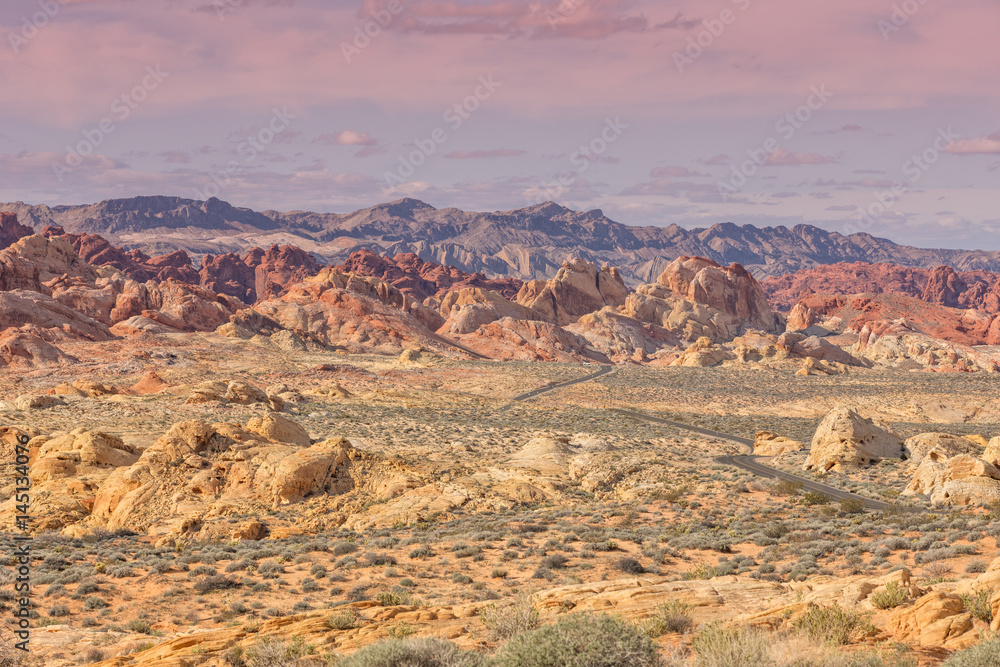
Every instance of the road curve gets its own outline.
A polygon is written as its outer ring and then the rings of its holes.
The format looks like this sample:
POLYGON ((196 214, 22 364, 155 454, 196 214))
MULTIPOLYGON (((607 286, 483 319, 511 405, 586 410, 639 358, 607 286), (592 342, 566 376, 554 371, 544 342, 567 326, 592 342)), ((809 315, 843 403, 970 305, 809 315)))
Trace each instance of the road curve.
MULTIPOLYGON (((752 456, 753 441, 749 439, 666 419, 651 416, 629 410, 614 408, 610 411, 648 422, 662 424, 714 438, 739 444, 747 449, 748 455, 734 455, 717 457, 713 460, 717 463, 738 468, 760 477, 784 480, 800 484, 803 490, 823 494, 835 500, 856 500, 861 502, 867 510, 882 511, 891 508, 890 504, 865 497, 767 466, 759 461, 767 457, 752 456)), ((515 397, 500 410, 506 410, 516 404, 559 389, 593 380, 613 372, 614 366, 604 365, 599 371, 577 379, 545 386, 515 397)))

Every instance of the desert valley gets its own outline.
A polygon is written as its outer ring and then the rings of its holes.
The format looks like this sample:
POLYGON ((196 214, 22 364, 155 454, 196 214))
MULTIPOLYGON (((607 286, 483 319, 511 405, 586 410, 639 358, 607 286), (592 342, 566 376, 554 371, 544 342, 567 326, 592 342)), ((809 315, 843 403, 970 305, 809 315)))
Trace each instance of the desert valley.
POLYGON ((1000 258, 997 253, 921 250, 864 234, 841 236, 813 228, 715 227, 703 230, 632 228, 551 204, 478 215, 405 200, 344 216, 260 213, 215 202, 138 197, 85 207, 0 206, 0 423, 5 454, 0 526, 7 553, 16 554, 18 535, 31 534, 31 655, 16 653, 14 569, 4 571, 4 664, 136 666, 405 665, 995 665, 1000 627, 1000 258), (16 498, 25 469, 32 500, 26 514, 16 498))

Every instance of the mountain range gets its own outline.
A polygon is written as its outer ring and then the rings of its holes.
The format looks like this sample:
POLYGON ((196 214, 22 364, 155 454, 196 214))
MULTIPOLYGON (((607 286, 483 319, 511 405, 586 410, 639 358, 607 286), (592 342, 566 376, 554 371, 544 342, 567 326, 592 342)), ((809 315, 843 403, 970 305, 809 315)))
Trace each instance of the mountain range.
POLYGON ((438 209, 416 199, 403 199, 344 214, 269 210, 260 212, 235 206, 215 198, 204 201, 165 196, 142 196, 84 205, 63 206, 31 205, 21 202, 0 204, 0 210, 16 213, 22 223, 40 231, 47 225, 59 226, 74 234, 100 234, 116 245, 158 256, 182 249, 196 258, 275 244, 292 244, 314 254, 322 262, 343 263, 353 251, 368 248, 383 256, 414 252, 421 259, 491 276, 510 276, 525 280, 550 277, 571 256, 618 267, 628 283, 652 282, 669 262, 681 256, 702 256, 723 264, 740 263, 760 280, 822 265, 845 262, 882 262, 927 269, 946 264, 962 271, 981 270, 1000 271, 1000 251, 921 249, 864 233, 844 235, 808 225, 765 227, 721 223, 706 228, 686 229, 674 224, 662 227, 625 225, 610 219, 600 210, 574 211, 550 202, 511 211, 472 212, 451 208, 438 209))

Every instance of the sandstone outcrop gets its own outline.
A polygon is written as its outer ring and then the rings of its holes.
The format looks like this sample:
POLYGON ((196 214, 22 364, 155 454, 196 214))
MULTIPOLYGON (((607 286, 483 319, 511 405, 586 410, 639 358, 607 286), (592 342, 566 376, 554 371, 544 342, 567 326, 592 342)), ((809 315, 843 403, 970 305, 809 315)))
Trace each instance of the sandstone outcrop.
POLYGON ((498 293, 475 287, 448 292, 442 298, 440 308, 441 315, 447 319, 437 333, 445 335, 473 333, 484 325, 505 317, 521 320, 539 320, 543 318, 529 308, 508 300, 498 293))
POLYGON ((888 426, 865 418, 855 411, 843 406, 838 406, 828 413, 819 425, 811 443, 810 452, 805 464, 807 470, 817 469, 822 471, 851 469, 869 465, 885 458, 902 458, 905 454, 902 441, 898 436, 890 431, 888 426))
POLYGON ((720 365, 728 356, 726 350, 715 345, 709 337, 701 337, 693 344, 686 349, 671 365, 677 366, 694 367, 710 367, 720 365))
POLYGON ((915 473, 914 478, 903 493, 907 495, 925 495, 930 497, 932 503, 936 505, 959 505, 986 504, 1000 499, 1000 470, 991 463, 965 453, 952 456, 936 448, 930 450, 923 458, 915 473))
POLYGON ((654 324, 643 322, 623 314, 610 307, 606 307, 596 312, 582 316, 577 323, 565 327, 566 330, 581 336, 587 340, 593 348, 616 363, 648 361, 650 357, 666 350, 676 350, 682 346, 682 340, 674 333, 654 324))
POLYGON ((629 296, 621 312, 636 319, 657 325, 690 342, 706 337, 717 343, 728 342, 750 329, 777 333, 782 327, 782 321, 770 310, 759 284, 738 263, 725 268, 705 258, 683 257, 669 264, 655 283, 640 286, 629 296))
POLYGON ((372 278, 344 275, 328 269, 305 281, 291 286, 283 296, 258 303, 254 308, 255 312, 306 340, 311 340, 326 346, 341 346, 353 351, 380 351, 397 355, 413 343, 429 349, 441 349, 445 344, 432 334, 445 323, 439 313, 415 301, 395 288, 372 278))
POLYGON ((368 249, 362 249, 351 254, 344 264, 334 268, 342 272, 377 278, 408 294, 421 302, 429 298, 442 297, 446 292, 461 291, 471 287, 498 293, 507 299, 514 299, 523 283, 515 278, 502 278, 488 279, 483 273, 468 273, 457 268, 423 260, 414 253, 401 253, 392 258, 380 256, 368 249))
POLYGON ((964 345, 950 343, 944 340, 927 335, 917 330, 905 319, 890 321, 875 321, 861 328, 857 342, 850 351, 854 356, 876 364, 902 368, 926 368, 930 370, 968 372, 977 371, 996 372, 999 364, 974 349, 964 345))
POLYGON ((756 434, 753 446, 753 455, 770 457, 784 454, 797 452, 806 448, 803 443, 781 436, 769 431, 761 431, 756 434))
POLYGON ((616 308, 624 305, 628 290, 617 268, 606 267, 599 269, 592 263, 577 258, 566 261, 553 279, 547 281, 535 280, 525 283, 517 294, 516 302, 540 314, 544 320, 563 326, 576 322, 579 318, 608 306, 616 308))
POLYGON ((554 324, 533 320, 520 320, 507 317, 484 325, 471 334, 452 337, 464 347, 488 358, 527 361, 555 361, 568 362, 595 361, 608 364, 609 358, 590 347, 587 339, 554 324))
POLYGON ((948 458, 962 454, 977 454, 983 449, 978 443, 968 437, 936 432, 932 433, 923 433, 905 440, 904 445, 909 463, 911 468, 916 468, 930 452, 934 452, 938 459, 948 458))

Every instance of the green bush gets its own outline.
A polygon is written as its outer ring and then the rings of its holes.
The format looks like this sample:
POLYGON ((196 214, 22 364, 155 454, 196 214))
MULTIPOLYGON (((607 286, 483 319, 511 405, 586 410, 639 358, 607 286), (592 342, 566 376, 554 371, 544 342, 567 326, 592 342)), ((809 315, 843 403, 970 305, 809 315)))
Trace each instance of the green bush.
POLYGON ((553 624, 523 633, 511 639, 495 658, 495 667, 618 667, 622 665, 633 667, 656 667, 659 663, 656 645, 634 626, 620 618, 606 615, 575 614, 565 617, 553 624))
POLYGON ((794 627, 812 640, 826 642, 836 645, 847 644, 854 636, 866 634, 874 629, 867 615, 846 609, 836 604, 824 607, 814 606, 793 622, 794 627))
POLYGON ((408 638, 384 640, 371 645, 337 662, 337 667, 483 667, 487 660, 479 654, 463 651, 450 642, 435 638, 408 638))
POLYGON ((1000 663, 1000 638, 995 638, 978 645, 955 653, 942 663, 942 667, 994 667, 1000 663))
POLYGON ((907 599, 908 595, 908 591, 897 582, 893 581, 887 583, 884 589, 872 593, 869 600, 875 608, 884 610, 896 607, 907 599))
POLYGON ((522 594, 510 605, 502 607, 492 604, 482 609, 479 614, 481 620, 489 632, 492 641, 505 641, 524 632, 537 628, 539 623, 539 613, 532 604, 529 596, 522 594))
POLYGON ((680 600, 675 599, 659 605, 654 614, 639 624, 640 630, 649 637, 654 639, 668 633, 685 633, 693 627, 693 620, 690 614, 693 609, 693 606, 680 600))
POLYGON ((716 623, 703 628, 693 641, 693 647, 698 657, 698 667, 755 667, 772 664, 770 657, 772 641, 761 631, 745 627, 724 627, 716 623))
POLYGON ((995 591, 991 588, 978 588, 970 595, 961 595, 966 610, 975 617, 987 623, 991 622, 993 617, 991 600, 995 591))

